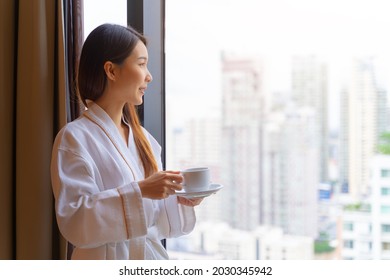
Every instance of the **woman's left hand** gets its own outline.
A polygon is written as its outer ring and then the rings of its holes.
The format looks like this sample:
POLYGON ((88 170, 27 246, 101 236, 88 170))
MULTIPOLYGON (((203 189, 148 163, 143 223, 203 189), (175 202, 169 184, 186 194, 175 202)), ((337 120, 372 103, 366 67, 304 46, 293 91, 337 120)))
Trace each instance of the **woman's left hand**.
POLYGON ((186 206, 190 206, 193 207, 198 205, 202 202, 203 198, 188 199, 183 197, 177 197, 179 203, 186 206))

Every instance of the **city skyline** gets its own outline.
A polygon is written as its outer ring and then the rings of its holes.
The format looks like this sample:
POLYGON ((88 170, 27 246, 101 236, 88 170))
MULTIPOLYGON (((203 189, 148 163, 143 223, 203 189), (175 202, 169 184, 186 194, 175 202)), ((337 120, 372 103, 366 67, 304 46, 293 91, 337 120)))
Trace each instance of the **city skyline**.
MULTIPOLYGON (((232 231, 243 230, 249 232, 259 226, 277 226, 286 234, 294 238, 311 237, 313 241, 324 235, 338 239, 328 239, 329 244, 337 244, 337 249, 332 256, 336 258, 351 258, 351 250, 360 257, 365 257, 355 250, 354 244, 366 244, 355 236, 353 240, 344 239, 337 234, 338 223, 344 218, 333 213, 346 205, 357 203, 368 197, 367 188, 370 183, 369 179, 360 175, 369 173, 374 152, 368 153, 364 151, 373 148, 379 134, 377 128, 388 129, 388 122, 382 123, 390 113, 384 96, 385 90, 376 85, 376 69, 371 58, 362 58, 352 61, 349 74, 351 78, 348 82, 346 101, 340 103, 341 110, 346 112, 342 117, 343 128, 349 127, 346 132, 352 135, 361 134, 368 135, 372 140, 365 145, 364 139, 357 138, 345 145, 337 140, 338 152, 329 155, 329 159, 321 160, 321 140, 334 145, 331 133, 317 129, 327 120, 317 117, 325 114, 321 104, 328 85, 325 65, 309 55, 295 59, 295 66, 291 69, 296 93, 287 98, 273 99, 266 111, 263 106, 269 96, 264 96, 264 69, 261 61, 250 57, 224 57, 223 77, 224 97, 222 101, 223 114, 220 120, 204 116, 197 126, 197 130, 189 130, 194 119, 184 125, 177 136, 171 135, 170 114, 167 120, 167 139, 181 135, 180 141, 167 141, 167 160, 174 154, 179 161, 173 163, 178 169, 183 162, 204 165, 213 161, 211 166, 218 169, 221 181, 226 187, 223 191, 217 194, 205 209, 200 209, 200 222, 210 221, 215 223, 225 221, 230 225, 232 231), (338 169, 342 167, 340 152, 354 146, 362 148, 354 153, 355 148, 348 152, 347 162, 360 162, 361 170, 350 170, 347 179, 362 178, 359 184, 365 188, 352 186, 348 196, 340 186, 340 178, 334 177, 332 181, 320 179, 321 166, 330 164, 329 160, 335 162, 338 169), (366 119, 365 114, 359 119, 347 112, 371 112, 366 119), (220 149, 220 165, 216 164, 218 157, 211 161, 208 156, 213 154, 220 149), (345 202, 332 199, 341 195, 347 198, 345 202), (215 122, 214 130, 205 128, 210 125, 209 120, 215 122), (322 198, 320 203, 320 191, 330 192, 322 198), (206 210, 212 209, 212 215, 205 215, 206 210), (359 160, 359 153, 367 154, 359 160), (187 153, 180 153, 180 149, 186 149, 187 153), (258 175, 249 170, 259 170, 258 175), (363 125, 366 121, 370 121, 370 125, 363 125), (348 249, 344 255, 343 246, 348 249), (212 139, 212 145, 206 145, 212 139)), ((376 252, 381 239, 372 237, 376 252)), ((371 216, 366 213, 366 222, 369 227, 371 216)), ((366 256, 387 256, 369 252, 366 256)), ((235 254, 231 251, 223 253, 225 257, 235 254)), ((204 229, 202 240, 210 234, 204 229)), ((275 256, 284 257, 276 249, 275 256)), ((370 185, 370 189, 376 189, 379 185, 370 185)), ((349 223, 357 223, 354 219, 349 223)))

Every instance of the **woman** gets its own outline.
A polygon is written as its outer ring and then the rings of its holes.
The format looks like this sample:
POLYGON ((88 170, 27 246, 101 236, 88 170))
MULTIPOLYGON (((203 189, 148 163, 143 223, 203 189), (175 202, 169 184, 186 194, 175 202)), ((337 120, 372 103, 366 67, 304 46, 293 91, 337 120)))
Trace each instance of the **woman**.
POLYGON ((75 246, 71 259, 167 259, 168 255, 161 243, 161 239, 180 236, 189 233, 195 225, 195 216, 193 206, 198 205, 202 199, 190 200, 173 195, 181 188, 182 177, 178 171, 161 171, 160 147, 156 140, 144 129, 140 126, 135 107, 143 103, 142 98, 152 77, 147 68, 148 56, 145 38, 133 29, 111 24, 104 24, 92 31, 84 43, 80 59, 78 78, 78 89, 80 98, 87 109, 78 119, 68 124, 59 132, 54 143, 51 169, 53 190, 56 202, 56 214, 60 231, 67 240, 75 246))

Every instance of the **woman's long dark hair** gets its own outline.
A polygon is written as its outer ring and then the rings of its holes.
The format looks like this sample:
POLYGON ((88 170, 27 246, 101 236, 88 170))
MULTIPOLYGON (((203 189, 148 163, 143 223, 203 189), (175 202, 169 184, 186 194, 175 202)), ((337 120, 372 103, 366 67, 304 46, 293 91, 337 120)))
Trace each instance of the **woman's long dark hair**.
MULTIPOLYGON (((87 107, 87 99, 94 101, 101 97, 104 91, 107 81, 104 65, 107 61, 120 65, 132 52, 136 45, 141 40, 146 46, 146 38, 131 27, 125 27, 113 24, 104 24, 99 26, 91 32, 85 41, 81 53, 77 80, 78 92, 79 96, 84 105, 87 107)), ((129 123, 132 129, 136 146, 144 169, 145 177, 147 177, 158 171, 157 163, 153 155, 152 149, 143 132, 141 127, 136 109, 134 105, 128 104, 123 109, 123 113, 125 118, 129 123)))

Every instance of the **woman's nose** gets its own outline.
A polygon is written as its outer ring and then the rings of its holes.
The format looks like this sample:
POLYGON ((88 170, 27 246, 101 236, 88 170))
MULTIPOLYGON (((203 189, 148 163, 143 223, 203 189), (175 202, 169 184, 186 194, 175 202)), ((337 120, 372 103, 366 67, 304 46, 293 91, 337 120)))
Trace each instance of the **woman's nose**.
POLYGON ((153 79, 153 78, 150 72, 149 73, 149 69, 148 72, 146 76, 146 82, 150 83, 153 79))

